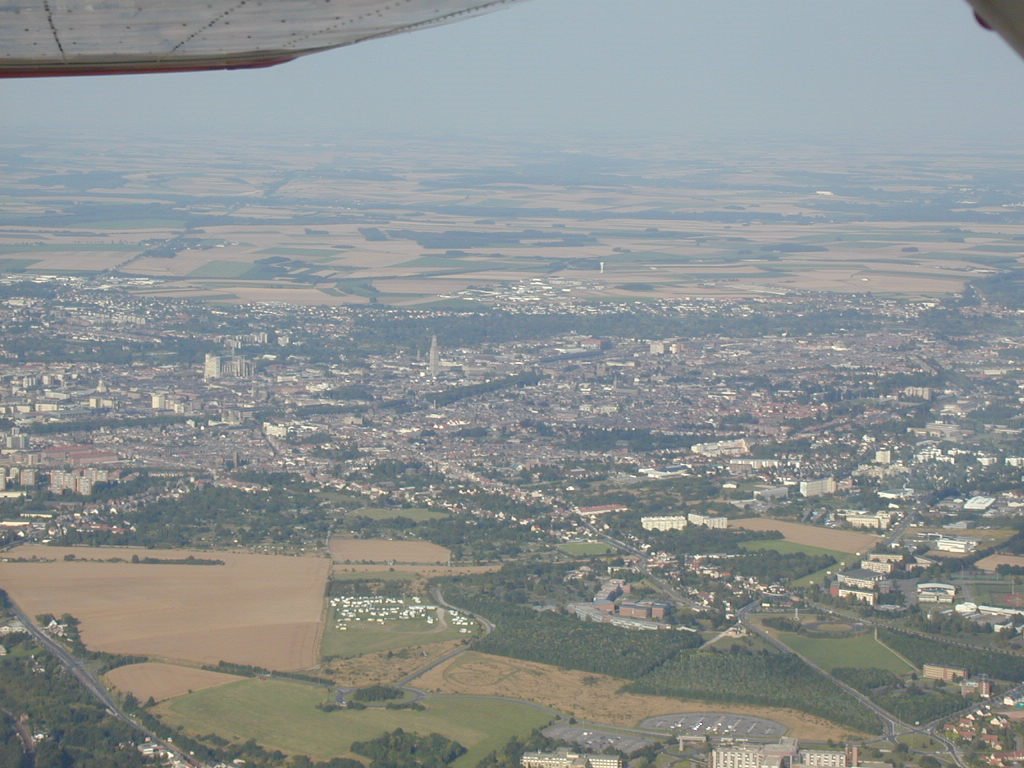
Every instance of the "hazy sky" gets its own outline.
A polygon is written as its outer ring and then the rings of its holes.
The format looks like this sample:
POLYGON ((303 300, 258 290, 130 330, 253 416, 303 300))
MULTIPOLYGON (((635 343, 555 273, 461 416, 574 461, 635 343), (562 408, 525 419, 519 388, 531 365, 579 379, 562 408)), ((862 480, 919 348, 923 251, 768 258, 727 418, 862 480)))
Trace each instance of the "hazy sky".
POLYGON ((186 134, 213 141, 242 133, 344 138, 368 135, 452 135, 527 138, 558 143, 578 137, 599 136, 687 142, 722 138, 750 146, 766 140, 854 143, 866 147, 994 144, 1012 150, 1024 143, 1024 65, 998 37, 979 28, 962 0, 532 0, 478 19, 313 56, 274 69, 250 72, 0 81, 0 135, 14 137, 29 131, 186 134))

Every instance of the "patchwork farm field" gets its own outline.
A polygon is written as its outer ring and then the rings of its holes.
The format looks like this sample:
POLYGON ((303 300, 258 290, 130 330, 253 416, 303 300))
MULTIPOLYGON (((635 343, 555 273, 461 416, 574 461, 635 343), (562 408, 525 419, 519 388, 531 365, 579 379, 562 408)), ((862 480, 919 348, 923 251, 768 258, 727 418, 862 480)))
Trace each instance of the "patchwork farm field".
POLYGON ((131 693, 141 702, 145 702, 151 697, 158 702, 243 679, 238 676, 191 667, 154 662, 149 662, 118 667, 106 674, 104 678, 109 685, 124 693, 131 693))
POLYGON ((356 757, 349 752, 352 741, 370 739, 397 728, 422 734, 439 733, 464 745, 469 750, 454 764, 455 768, 471 768, 490 752, 503 746, 513 735, 524 739, 535 728, 546 726, 554 715, 542 708, 493 698, 445 695, 429 697, 423 701, 425 711, 395 710, 373 707, 358 711, 344 710, 324 713, 315 706, 329 700, 332 692, 322 687, 280 680, 249 679, 198 692, 159 705, 154 712, 173 727, 182 726, 187 732, 197 735, 213 732, 232 741, 243 742, 252 738, 269 750, 277 749, 290 754, 305 754, 315 759, 327 759, 338 756, 356 757))
POLYGON ((876 535, 851 531, 838 530, 787 521, 759 517, 734 520, 732 524, 740 528, 757 531, 779 531, 785 540, 804 545, 839 551, 845 553, 867 552, 882 538, 876 535))
POLYGON ((451 554, 448 549, 429 542, 381 539, 359 539, 344 537, 336 537, 331 539, 330 552, 335 562, 401 564, 445 564, 449 562, 451 554))
POLYGON ((81 621, 82 640, 89 648, 112 653, 145 655, 159 659, 217 664, 220 660, 284 670, 309 668, 317 663, 324 593, 331 563, 327 558, 274 556, 229 552, 33 546, 19 547, 18 557, 47 559, 51 562, 0 562, 0 584, 29 616, 70 613, 81 621), (140 553, 147 557, 173 559, 188 557, 223 559, 224 565, 133 564, 129 560, 140 553), (74 555, 75 561, 64 561, 65 555, 74 555), (123 562, 100 562, 119 557, 123 562))
MULTIPOLYGON (((494 695, 536 703, 587 721, 632 728, 645 718, 655 715, 686 712, 722 711, 722 704, 630 693, 621 690, 629 681, 613 677, 563 669, 553 666, 468 651, 432 669, 416 680, 416 686, 429 691, 475 695, 494 695)), ((729 705, 728 712, 768 717, 786 725, 792 735, 818 740, 841 738, 846 729, 806 714, 787 709, 729 705)))

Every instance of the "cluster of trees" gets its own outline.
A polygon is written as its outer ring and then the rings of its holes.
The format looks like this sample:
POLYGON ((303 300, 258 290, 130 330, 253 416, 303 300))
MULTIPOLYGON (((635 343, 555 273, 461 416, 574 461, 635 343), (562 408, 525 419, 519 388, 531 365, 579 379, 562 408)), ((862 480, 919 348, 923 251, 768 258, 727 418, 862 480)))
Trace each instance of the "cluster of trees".
POLYGON ((908 634, 887 629, 879 629, 879 638, 892 649, 906 657, 917 666, 925 664, 938 664, 966 668, 972 674, 983 673, 997 679, 1019 682, 1024 680, 1024 657, 978 648, 969 648, 940 641, 914 634, 908 634))
POLYGON ((874 668, 838 668, 831 671, 834 676, 868 696, 876 703, 906 722, 927 722, 962 708, 965 703, 959 693, 935 687, 923 687, 915 681, 908 683, 890 671, 874 668))
POLYGON ((208 486, 196 489, 182 497, 160 499, 145 506, 130 516, 136 530, 115 535, 107 532, 69 532, 62 543, 139 545, 149 547, 199 547, 210 548, 253 545, 268 542, 299 545, 323 541, 329 530, 330 522, 319 507, 320 500, 304 486, 293 484, 271 485, 267 489, 251 493, 236 489, 208 486))
POLYGON ((16 767, 33 765, 37 768, 142 768, 146 763, 134 746, 139 738, 130 726, 109 716, 108 711, 50 656, 37 647, 27 635, 9 637, 5 642, 9 650, 8 656, 0 658, 0 710, 5 712, 0 729, 0 765, 16 767), (13 716, 18 717, 27 716, 25 726, 32 732, 44 732, 48 735, 36 745, 34 762, 23 755, 13 716))
POLYGON ((435 733, 425 736, 407 732, 400 728, 371 740, 354 742, 351 747, 352 752, 372 759, 371 768, 444 768, 466 752, 466 748, 457 742, 435 733))
POLYGON ((730 653, 707 651, 678 654, 670 661, 628 686, 627 690, 639 693, 730 703, 791 707, 866 732, 876 732, 881 724, 873 713, 827 678, 815 671, 794 655, 763 652, 751 653, 738 650, 730 653))
POLYGON ((552 751, 562 744, 561 742, 546 737, 539 729, 535 729, 528 738, 524 741, 514 736, 500 749, 487 754, 478 764, 476 768, 520 768, 522 755, 526 752, 546 751, 552 751))
POLYGON ((784 554, 768 549, 728 559, 724 565, 734 573, 748 577, 755 577, 763 584, 786 581, 802 577, 829 567, 837 562, 831 555, 812 555, 802 552, 795 552, 784 554))
POLYGON ((484 652, 601 674, 634 679, 646 674, 684 650, 698 646, 702 641, 696 633, 673 632, 639 632, 609 625, 582 621, 575 617, 552 611, 538 611, 526 605, 510 601, 521 594, 520 580, 515 578, 503 581, 500 574, 485 574, 473 580, 471 589, 449 582, 444 587, 446 598, 452 603, 484 616, 495 624, 495 632, 476 641, 474 647, 484 652))
POLYGON ((430 393, 424 396, 438 406, 448 405, 468 398, 512 388, 519 388, 536 385, 544 377, 540 374, 533 371, 509 376, 478 384, 456 386, 437 393, 430 393))
POLYGON ((372 702, 393 700, 403 698, 404 692, 402 689, 391 686, 377 684, 365 687, 356 690, 352 695, 351 699, 362 702, 372 702))

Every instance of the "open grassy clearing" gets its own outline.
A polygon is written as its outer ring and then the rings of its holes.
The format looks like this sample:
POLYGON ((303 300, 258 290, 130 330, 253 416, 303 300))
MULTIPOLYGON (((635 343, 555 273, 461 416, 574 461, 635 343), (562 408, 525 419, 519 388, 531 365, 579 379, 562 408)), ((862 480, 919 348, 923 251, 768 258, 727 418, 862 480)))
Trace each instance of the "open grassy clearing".
MULTIPOLYGON (((416 687, 445 693, 488 694, 533 702, 590 722, 633 727, 646 717, 681 712, 723 711, 723 704, 621 692, 630 681, 614 677, 558 668, 554 666, 468 651, 432 669, 417 680, 416 687)), ((810 739, 841 738, 847 730, 816 717, 784 708, 769 708, 729 704, 728 712, 766 717, 787 725, 792 735, 810 739)))
POLYGON ((19 557, 53 558, 53 562, 0 562, 0 583, 29 616, 70 613, 80 619, 83 642, 93 650, 214 664, 221 660, 285 670, 307 668, 317 663, 324 590, 331 564, 327 558, 277 556, 230 552, 118 548, 54 547, 30 545, 18 549, 19 557), (168 559, 189 557, 222 559, 225 565, 132 565, 131 556, 137 554, 168 559), (74 554, 76 561, 64 561, 66 554, 74 554), (98 562, 120 557, 124 562, 98 562))
POLYGON ((315 705, 331 700, 332 692, 320 687, 287 681, 249 679, 199 692, 159 705, 155 713, 172 726, 182 726, 187 732, 197 735, 213 732, 234 741, 253 739, 268 749, 277 749, 290 754, 305 754, 320 760, 338 756, 353 756, 349 751, 353 741, 370 739, 397 728, 422 734, 439 733, 464 745, 469 749, 454 765, 458 768, 472 768, 489 752, 501 747, 513 736, 526 737, 535 728, 545 726, 551 719, 551 713, 527 705, 483 697, 451 696, 433 696, 423 701, 426 711, 394 710, 374 707, 358 711, 322 712, 315 705))
POLYGON ((107 673, 104 678, 109 685, 124 693, 131 693, 141 702, 145 702, 151 697, 157 701, 162 701, 220 685, 241 680, 238 676, 191 667, 154 662, 148 662, 119 667, 107 673))
POLYGON ((785 539, 763 540, 742 543, 741 547, 746 550, 753 551, 773 550, 783 554, 798 553, 805 553, 809 555, 828 555, 835 558, 837 562, 851 562, 851 555, 847 552, 835 549, 831 549, 799 543, 785 539))
POLYGON ((330 552, 336 562, 354 563, 411 564, 445 564, 449 562, 451 554, 448 549, 429 542, 421 541, 378 539, 358 539, 346 537, 333 537, 330 543, 330 552))
POLYGON ((448 515, 442 512, 420 508, 393 508, 363 507, 351 513, 356 516, 368 518, 374 520, 387 520, 401 518, 406 518, 419 522, 446 518, 448 515))
POLYGON ((612 547, 602 542, 580 541, 582 542, 571 542, 558 545, 558 549, 568 555, 578 557, 598 556, 608 554, 614 551, 612 547))
POLYGON ((887 670, 901 676, 916 671, 914 667, 908 664, 883 645, 875 640, 873 634, 867 632, 850 637, 822 638, 787 632, 773 632, 780 640, 797 652, 827 670, 846 667, 867 669, 874 668, 887 670))

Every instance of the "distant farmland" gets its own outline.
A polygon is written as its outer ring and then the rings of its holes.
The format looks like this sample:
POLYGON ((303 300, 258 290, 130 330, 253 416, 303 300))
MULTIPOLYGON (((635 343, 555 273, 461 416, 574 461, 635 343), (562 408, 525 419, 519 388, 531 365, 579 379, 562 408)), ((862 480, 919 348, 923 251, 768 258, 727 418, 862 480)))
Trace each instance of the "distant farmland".
POLYGON ((358 539, 342 537, 336 537, 331 540, 330 549, 333 559, 338 562, 371 563, 438 564, 446 564, 452 555, 448 549, 425 541, 411 541, 380 539, 358 539))
POLYGON ((786 540, 805 545, 848 553, 867 552, 882 538, 877 535, 831 529, 822 527, 766 518, 744 518, 732 522, 736 527, 757 531, 779 531, 786 540))
POLYGON ((81 621, 82 640, 90 649, 111 652, 215 664, 220 660, 284 670, 307 668, 317 664, 324 591, 331 563, 327 558, 293 557, 204 551, 32 546, 18 548, 18 557, 52 558, 52 562, 0 562, 0 584, 29 616, 70 613, 81 621), (223 566, 131 564, 132 555, 171 559, 192 556, 224 560, 223 566), (99 562, 120 557, 124 562, 99 562), (63 560, 67 554, 76 556, 74 561, 63 560))

